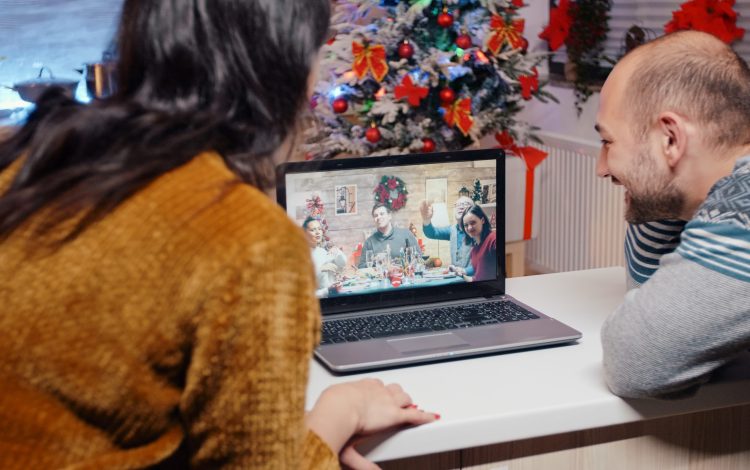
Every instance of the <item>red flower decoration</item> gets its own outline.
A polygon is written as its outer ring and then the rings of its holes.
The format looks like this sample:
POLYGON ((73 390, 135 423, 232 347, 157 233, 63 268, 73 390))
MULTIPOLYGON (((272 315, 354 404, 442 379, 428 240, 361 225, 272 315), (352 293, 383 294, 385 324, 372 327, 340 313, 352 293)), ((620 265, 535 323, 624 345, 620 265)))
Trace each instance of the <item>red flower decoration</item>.
POLYGON ((702 31, 713 35, 728 44, 743 38, 745 30, 736 26, 737 14, 733 9, 734 0, 692 0, 682 4, 679 11, 672 11, 673 19, 664 26, 665 34, 681 30, 693 30, 702 31))
POLYGON ((564 44, 568 36, 572 21, 569 14, 570 6, 569 0, 560 0, 558 6, 550 10, 550 20, 548 26, 539 34, 539 38, 546 40, 549 44, 551 50, 554 51, 564 44))
POLYGON ((402 208, 405 204, 406 200, 406 196, 402 193, 393 201, 391 207, 393 211, 398 210, 402 208))
POLYGON ((411 106, 419 106, 421 100, 425 98, 428 95, 429 89, 425 87, 416 86, 414 85, 410 75, 406 74, 402 80, 401 84, 396 86, 394 89, 394 94, 396 99, 407 98, 407 100, 411 106))
POLYGON ((526 100, 530 100, 532 96, 532 93, 539 91, 538 72, 535 66, 532 69, 533 75, 523 75, 519 76, 519 81, 521 85, 521 91, 522 97, 526 100))
POLYGON ((396 189, 398 186, 398 182, 395 178, 391 178, 388 182, 387 184, 389 189, 396 189))

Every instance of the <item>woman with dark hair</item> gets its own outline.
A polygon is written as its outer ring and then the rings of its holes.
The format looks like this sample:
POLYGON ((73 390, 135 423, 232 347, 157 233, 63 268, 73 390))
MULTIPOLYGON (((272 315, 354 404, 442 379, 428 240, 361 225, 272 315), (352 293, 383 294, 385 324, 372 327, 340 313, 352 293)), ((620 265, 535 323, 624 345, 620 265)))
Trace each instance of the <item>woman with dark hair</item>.
POLYGON ((289 144, 299 112, 307 105, 312 73, 320 46, 327 37, 329 0, 125 0, 118 36, 118 92, 111 98, 84 106, 53 90, 43 96, 26 124, 0 146, 0 358, 0 468, 337 468, 339 459, 356 469, 370 464, 347 443, 354 436, 408 423, 422 424, 436 417, 411 407, 411 398, 398 386, 368 379, 327 388, 306 417, 304 412, 308 364, 319 337, 320 321, 309 249, 302 233, 265 194, 279 150, 289 144))
POLYGON ((335 246, 327 247, 322 225, 320 220, 312 217, 307 217, 303 222, 302 227, 308 237, 308 242, 310 245, 313 264, 315 269, 317 284, 316 294, 318 298, 328 297, 328 288, 337 282, 337 275, 346 265, 346 257, 342 250, 335 246))
POLYGON ((474 268, 474 274, 471 276, 463 275, 464 279, 468 282, 496 279, 497 273, 496 232, 491 230, 491 224, 487 216, 479 205, 473 205, 464 214, 461 222, 467 237, 464 239, 466 244, 472 246, 470 257, 471 264, 474 268))

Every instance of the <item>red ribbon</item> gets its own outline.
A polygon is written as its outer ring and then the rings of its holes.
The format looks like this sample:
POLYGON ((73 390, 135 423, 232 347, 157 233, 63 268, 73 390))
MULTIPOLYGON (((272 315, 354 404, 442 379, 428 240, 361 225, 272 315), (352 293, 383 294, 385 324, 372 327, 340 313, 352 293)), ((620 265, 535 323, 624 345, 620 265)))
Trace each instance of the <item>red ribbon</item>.
POLYGON ((445 107, 444 121, 451 127, 455 125, 463 134, 464 136, 468 136, 469 131, 472 126, 474 121, 471 115, 471 98, 465 98, 461 100, 457 100, 451 105, 445 107))
POLYGON ((534 191, 534 173, 535 169, 549 154, 532 146, 521 147, 517 146, 508 131, 504 131, 501 133, 497 133, 495 137, 499 144, 499 148, 506 150, 509 154, 518 156, 524 161, 526 168, 526 173, 525 177, 526 181, 525 193, 524 220, 523 239, 526 240, 530 239, 532 235, 533 211, 534 191))
POLYGON ((525 24, 525 19, 515 19, 509 24, 506 23, 502 16, 495 14, 492 16, 490 26, 492 30, 491 36, 489 38, 487 44, 488 49, 495 55, 499 53, 503 45, 507 42, 512 49, 523 48, 523 40, 522 35, 525 24))
POLYGON ((354 58, 353 70, 358 78, 362 79, 369 70, 377 81, 380 83, 387 74, 389 69, 386 60, 386 54, 385 47, 381 45, 364 45, 354 41, 352 47, 354 58))

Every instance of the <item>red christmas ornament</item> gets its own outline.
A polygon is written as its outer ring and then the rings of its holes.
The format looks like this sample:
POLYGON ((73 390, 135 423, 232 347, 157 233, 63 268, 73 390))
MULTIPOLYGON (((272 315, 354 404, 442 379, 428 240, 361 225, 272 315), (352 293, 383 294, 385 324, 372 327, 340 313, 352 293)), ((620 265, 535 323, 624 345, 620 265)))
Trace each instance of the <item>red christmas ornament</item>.
POLYGON ((529 44, 528 40, 524 37, 522 37, 521 40, 522 43, 521 48, 522 54, 526 54, 528 49, 529 44))
POLYGON ((405 59, 408 59, 412 57, 414 53, 414 49, 412 45, 408 41, 404 41, 404 42, 400 44, 397 50, 398 56, 405 59))
POLYGON ((441 102, 444 104, 449 104, 455 101, 456 96, 454 91, 450 88, 448 87, 444 87, 446 88, 441 89, 439 93, 439 97, 441 102))
POLYGON ((452 15, 445 10, 443 12, 438 15, 437 20, 438 25, 444 28, 448 28, 448 27, 452 26, 454 19, 452 15))
POLYGON ((461 34, 456 38, 455 43, 459 48, 463 49, 467 49, 471 47, 472 46, 472 42, 471 37, 467 34, 461 34))
POLYGON ((346 112, 348 109, 348 103, 346 99, 342 98, 336 98, 332 103, 332 108, 334 112, 340 114, 346 112))
POLYGON ((423 147, 422 150, 427 153, 432 152, 436 149, 436 144, 434 140, 430 138, 424 138, 422 139, 423 143, 423 147))
POLYGON ((369 128, 368 128, 365 134, 366 139, 373 144, 379 142, 381 138, 381 134, 377 127, 373 126, 369 128))

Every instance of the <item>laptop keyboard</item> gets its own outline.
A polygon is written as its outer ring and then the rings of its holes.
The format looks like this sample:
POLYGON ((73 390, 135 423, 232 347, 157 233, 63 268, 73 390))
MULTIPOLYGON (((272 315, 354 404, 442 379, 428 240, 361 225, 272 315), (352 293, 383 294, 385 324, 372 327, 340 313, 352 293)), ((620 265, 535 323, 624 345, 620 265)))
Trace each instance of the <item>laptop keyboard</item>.
POLYGON ((504 300, 473 304, 442 307, 421 310, 327 321, 323 322, 321 344, 328 344, 358 341, 386 337, 466 328, 508 322, 520 321, 539 318, 538 316, 511 302, 504 300))

